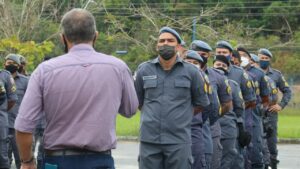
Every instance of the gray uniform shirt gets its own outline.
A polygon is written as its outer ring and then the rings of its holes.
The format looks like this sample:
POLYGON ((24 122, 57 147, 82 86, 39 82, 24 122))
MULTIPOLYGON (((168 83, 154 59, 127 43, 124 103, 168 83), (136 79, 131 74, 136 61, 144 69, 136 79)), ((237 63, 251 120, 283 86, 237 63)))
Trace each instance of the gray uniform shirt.
POLYGON ((8 113, 8 120, 9 128, 14 128, 14 123, 18 113, 20 105, 23 99, 23 97, 27 88, 29 78, 21 74, 17 73, 17 76, 14 78, 16 86, 16 91, 18 98, 18 99, 15 104, 8 113))
POLYGON ((291 94, 291 90, 283 75, 282 76, 281 72, 277 70, 270 67, 269 68, 268 72, 266 72, 266 75, 270 77, 275 83, 277 88, 283 93, 283 96, 279 104, 283 109, 286 105, 287 105, 291 98, 292 92, 291 94))
POLYGON ((189 63, 184 62, 181 58, 177 57, 176 63, 170 71, 163 70, 158 58, 144 63, 139 66, 136 77, 135 85, 139 101, 139 105, 141 109, 141 117, 140 140, 143 142, 162 144, 170 144, 191 143, 191 123, 193 115, 193 107, 198 106, 204 107, 209 105, 209 101, 206 93, 204 89, 204 81, 198 69, 189 63))
POLYGON ((0 126, 7 127, 8 127, 8 121, 7 106, 8 101, 17 101, 18 98, 16 92, 16 88, 15 83, 11 75, 8 71, 5 70, 1 70, 0 73, 0 83, 5 87, 1 89, 5 94, 4 96, 6 97, 5 101, 0 105, 0 126))

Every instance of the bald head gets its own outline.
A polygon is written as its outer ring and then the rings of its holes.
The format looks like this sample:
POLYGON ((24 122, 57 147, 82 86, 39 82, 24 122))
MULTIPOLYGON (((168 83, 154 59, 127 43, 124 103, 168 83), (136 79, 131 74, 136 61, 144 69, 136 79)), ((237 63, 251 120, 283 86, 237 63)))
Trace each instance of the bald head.
POLYGON ((92 14, 86 10, 82 9, 75 8, 68 12, 64 15, 61 21, 61 26, 63 35, 72 43, 76 44, 81 43, 85 43, 90 42, 94 40, 96 31, 96 27, 95 20, 92 14))

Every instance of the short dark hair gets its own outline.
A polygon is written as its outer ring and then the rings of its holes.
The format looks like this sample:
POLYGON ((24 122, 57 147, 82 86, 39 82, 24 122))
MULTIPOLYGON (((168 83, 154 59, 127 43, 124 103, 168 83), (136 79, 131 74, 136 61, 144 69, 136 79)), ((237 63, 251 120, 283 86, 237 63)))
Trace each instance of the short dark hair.
POLYGON ((88 42, 93 41, 95 37, 96 27, 95 19, 93 15, 88 11, 83 9, 75 8, 68 12, 64 15, 61 21, 61 26, 63 35, 71 42, 77 44, 77 43, 88 42))

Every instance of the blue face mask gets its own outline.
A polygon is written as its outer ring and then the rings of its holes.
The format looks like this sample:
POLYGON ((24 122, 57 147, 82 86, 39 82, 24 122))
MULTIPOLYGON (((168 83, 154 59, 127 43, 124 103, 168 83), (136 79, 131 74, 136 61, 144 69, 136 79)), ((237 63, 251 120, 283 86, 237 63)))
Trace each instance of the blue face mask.
POLYGON ((225 56, 230 63, 231 60, 231 55, 226 55, 228 56, 225 56))
POLYGON ((267 69, 269 67, 270 63, 270 61, 264 61, 262 60, 258 63, 260 63, 260 67, 263 69, 267 69))

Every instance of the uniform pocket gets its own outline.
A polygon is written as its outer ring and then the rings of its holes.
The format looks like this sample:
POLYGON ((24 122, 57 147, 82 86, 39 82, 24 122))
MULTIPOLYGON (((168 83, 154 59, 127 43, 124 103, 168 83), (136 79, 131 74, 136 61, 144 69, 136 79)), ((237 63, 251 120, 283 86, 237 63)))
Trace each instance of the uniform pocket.
POLYGON ((158 90, 158 83, 157 79, 152 79, 148 80, 144 80, 144 84, 143 87, 145 91, 145 98, 152 99, 154 99, 160 96, 161 92, 162 91, 158 90))
POLYGON ((191 96, 190 89, 191 84, 190 81, 181 79, 175 79, 174 83, 174 87, 175 91, 171 93, 173 99, 177 99, 175 100, 182 99, 186 99, 190 97, 191 96))

